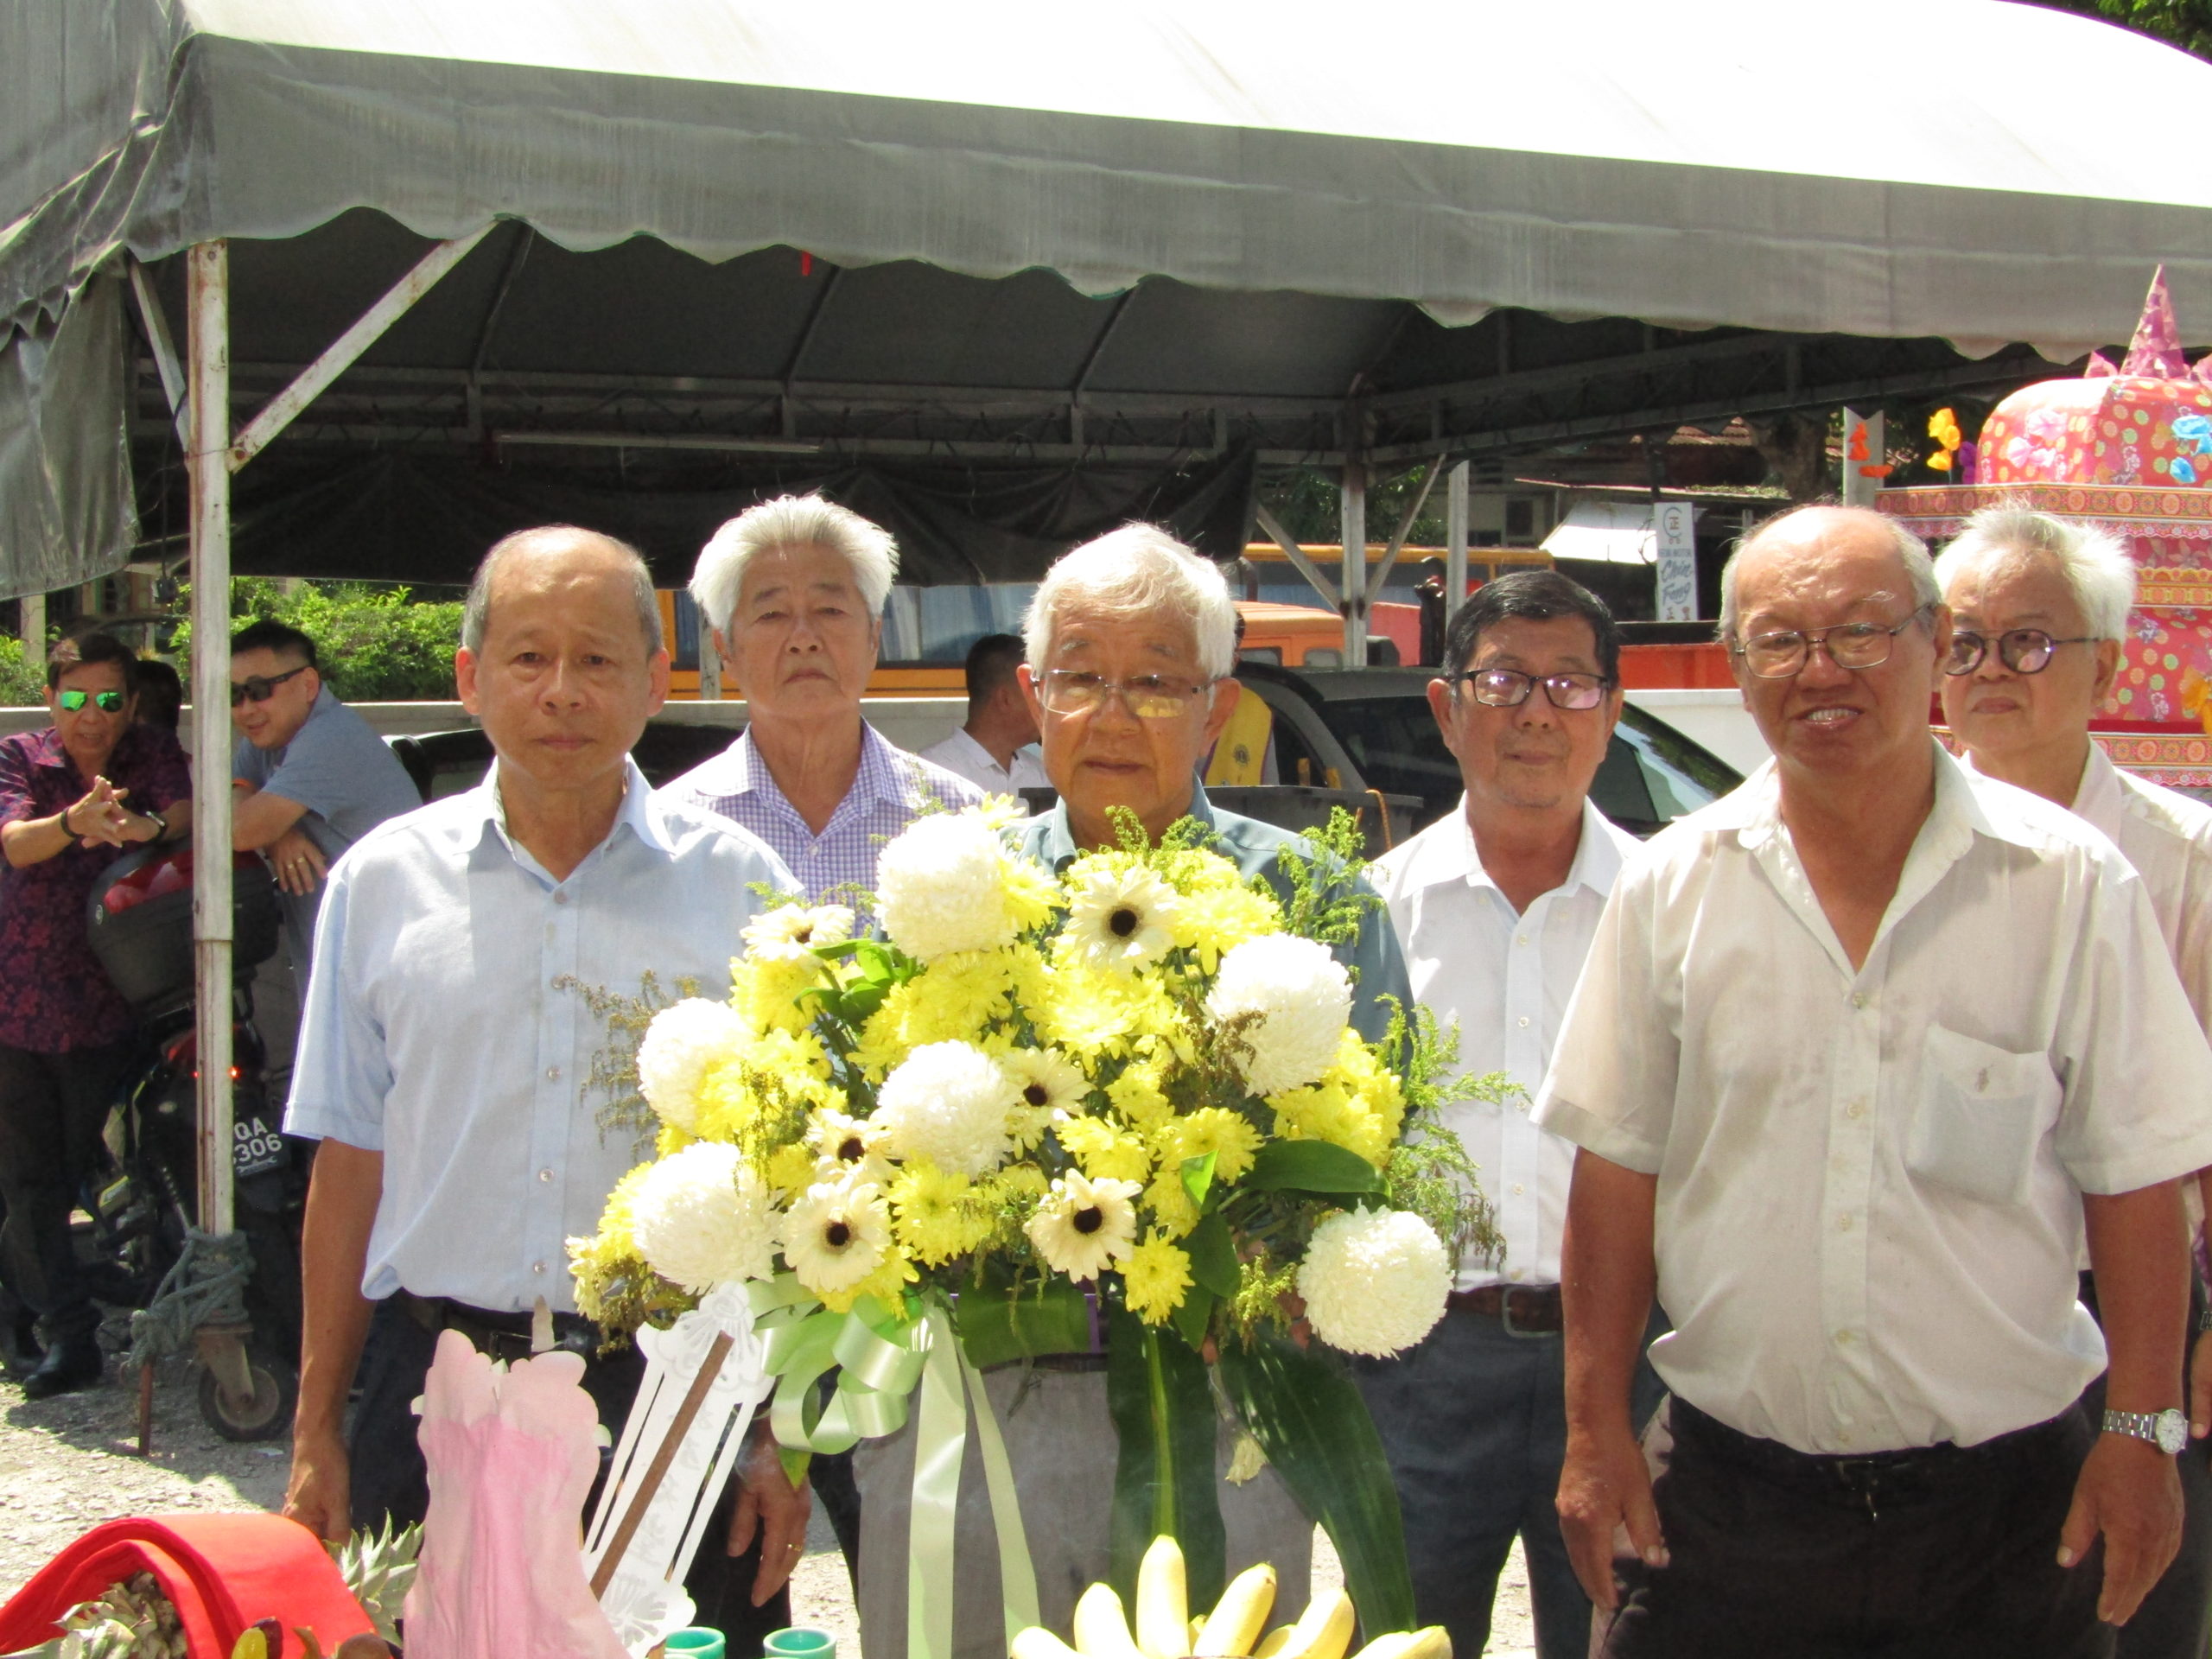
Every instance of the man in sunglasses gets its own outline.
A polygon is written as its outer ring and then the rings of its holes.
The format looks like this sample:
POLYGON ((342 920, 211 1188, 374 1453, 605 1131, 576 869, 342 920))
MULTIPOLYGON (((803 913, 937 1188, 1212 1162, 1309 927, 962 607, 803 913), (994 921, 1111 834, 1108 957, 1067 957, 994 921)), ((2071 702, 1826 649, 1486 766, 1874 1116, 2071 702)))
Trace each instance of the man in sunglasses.
POLYGON ((1954 633, 1925 547, 1893 521, 1859 510, 1803 508, 1762 526, 1724 572, 1721 629, 1747 703, 1776 758, 1732 795, 1661 832, 1616 883, 1560 1036, 1535 1116, 1579 1146, 1563 1249, 1569 1434, 1557 1506, 1579 1578, 1609 1619, 1602 1650, 1618 1659, 1719 1653, 2102 1656, 2176 1552, 2187 1260, 2178 1179, 2212 1161, 2212 1056, 2171 964, 2142 884, 2109 842, 2064 810, 1961 768, 1932 739, 1926 714, 1954 633), (1656 1481, 1630 1424, 1631 1382, 1654 1289, 1675 1327, 1649 1350, 1671 1399, 1649 1438, 1656 1481), (2075 1298, 2083 1239, 2104 1294, 2104 1335, 2075 1298), (2107 1410, 2093 1420, 2080 1396, 2108 1363, 2107 1410))
POLYGON ((232 636, 230 677, 232 723, 239 736, 234 750, 233 845, 264 855, 282 891, 287 946, 298 997, 304 998, 321 880, 329 865, 378 823, 422 805, 421 797, 398 759, 364 719, 337 699, 322 682, 314 641, 302 632, 270 619, 253 622, 232 636))
MULTIPOLYGON (((2135 594, 2136 569, 2125 547, 2107 532, 2003 505, 1975 513, 1936 563, 1955 626, 1942 692, 1944 713, 1972 767, 2069 809, 2112 839, 2141 877, 2198 1023, 2212 1030, 2212 807, 2119 770, 2088 735, 2089 723, 2113 691, 2135 594)), ((2201 1658, 2212 1644, 2212 1470, 2201 1446, 2179 1460, 2186 1518, 2182 1551, 2121 1635, 2122 1659, 2201 1658)), ((2212 1334, 2199 1334, 2190 1363, 2193 1418, 2202 1422, 2212 1398, 2212 1334)), ((2206 1300, 2201 1287, 2192 1295, 2193 1325, 2204 1331, 2206 1300)), ((2094 1285, 2085 1283, 2085 1299, 2095 1312, 2094 1285)), ((2212 1189, 2212 1172, 2199 1172, 2200 1186, 2212 1189)))
MULTIPOLYGON (((1394 1359, 1359 1362, 1357 1376, 1389 1457, 1402 1508, 1419 1623, 1445 1624, 1457 1654, 1484 1652, 1498 1576, 1516 1535, 1528 1560, 1541 1656, 1579 1659, 1587 1651, 1591 1606, 1567 1558, 1553 1503, 1567 1440, 1559 1259, 1575 1147, 1534 1125, 1528 1113, 1608 894, 1638 842, 1599 813, 1587 797, 1620 714, 1620 631, 1601 600, 1554 571, 1522 571, 1485 583, 1452 617, 1428 702, 1465 785, 1459 808, 1388 854, 1373 870, 1403 949, 1414 996, 1459 1031, 1459 1071, 1477 1077, 1503 1073, 1520 1097, 1453 1105, 1448 1122, 1478 1167, 1505 1246, 1496 1258, 1472 1253, 1461 1262, 1446 1318, 1417 1347, 1394 1359)), ((1637 1422, 1648 1419, 1660 1392, 1648 1364, 1638 1363, 1637 1422)))

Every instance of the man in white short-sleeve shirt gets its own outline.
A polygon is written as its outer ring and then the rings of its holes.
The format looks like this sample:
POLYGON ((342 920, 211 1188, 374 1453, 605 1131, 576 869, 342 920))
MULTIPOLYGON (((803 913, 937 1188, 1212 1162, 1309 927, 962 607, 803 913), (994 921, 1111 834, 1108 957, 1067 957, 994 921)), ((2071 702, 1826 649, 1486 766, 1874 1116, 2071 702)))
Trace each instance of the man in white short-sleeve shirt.
POLYGON ((1734 794, 1663 832, 1615 887, 1544 1085, 1536 1120, 1579 1144, 1564 1262, 1570 1433, 1558 1508, 1580 1580, 1612 1619, 1604 1650, 1618 1656, 1775 1651, 2101 1655, 2177 1547, 2185 1232, 2176 1181, 2212 1158, 2212 1060, 2173 973, 2140 882, 2106 840, 2058 808, 1967 772, 1934 744, 1926 712, 1952 632, 1924 547, 1890 520, 1853 509, 1804 508, 1764 526, 1730 563, 1721 622, 1749 707, 1777 759, 1734 794), (1671 1459, 1654 1485, 1628 1422, 1628 1382, 1654 1281, 1675 1328, 1650 1354, 1670 1390, 1671 1459), (2105 1295, 2106 1342, 2075 1295, 2083 1232, 2105 1295), (2077 1403, 2109 1344, 2109 1409, 2099 1432, 2077 1403))
MULTIPOLYGON (((2140 876, 2200 1027, 2212 1028, 2212 807, 2118 769, 2089 736, 2089 726, 2113 689, 2136 597, 2136 568, 2126 546, 2107 531, 2009 504, 1974 513, 1936 565, 1955 626, 1942 692, 1945 717, 1973 768, 2069 808, 2113 841, 2140 876)), ((2202 1446, 2179 1459, 2186 1519, 2181 1550, 2119 1640, 2120 1659, 2202 1659, 2212 1646, 2212 1472, 2202 1446)), ((2212 1421, 2212 1335, 2199 1335, 2188 1371, 2193 1421, 2212 1421)), ((2212 1185, 2209 1171, 2198 1173, 2199 1188, 2212 1185)))
POLYGON ((962 777, 988 794, 1018 795, 1022 789, 1050 787, 1039 745, 1039 726, 1017 680, 1016 671, 1026 657, 1023 641, 1014 634, 985 634, 970 647, 963 667, 968 703, 964 724, 938 743, 919 752, 921 758, 962 777))
MULTIPOLYGON (((1387 854, 1370 871, 1398 935, 1414 999, 1459 1031, 1458 1071, 1475 1077, 1503 1073, 1517 1091, 1506 1099, 1457 1102, 1445 1109, 1494 1209, 1501 1248, 1463 1255, 1444 1319, 1415 1347, 1393 1358, 1355 1362, 1354 1370, 1389 1456, 1402 1510, 1418 1623, 1446 1627, 1455 1653, 1480 1655, 1488 1639, 1497 1580, 1516 1536, 1527 1559, 1540 1659, 1582 1659, 1588 1648, 1590 1606, 1567 1558, 1553 1506, 1566 1435, 1559 1262, 1574 1147, 1534 1125, 1528 1116, 1608 893, 1638 842, 1598 812, 1587 796, 1620 713, 1620 630, 1602 601, 1579 584, 1549 570, 1517 572, 1484 585, 1452 616, 1428 702, 1466 787, 1457 809, 1387 854)), ((1656 1379, 1639 1365, 1642 1416, 1656 1403, 1656 1379)))

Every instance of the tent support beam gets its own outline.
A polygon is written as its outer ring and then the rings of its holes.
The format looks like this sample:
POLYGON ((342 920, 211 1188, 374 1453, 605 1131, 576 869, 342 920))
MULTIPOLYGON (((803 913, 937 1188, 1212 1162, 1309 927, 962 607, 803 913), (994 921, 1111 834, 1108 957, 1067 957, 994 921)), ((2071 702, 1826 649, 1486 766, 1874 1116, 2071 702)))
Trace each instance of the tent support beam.
POLYGON ((1446 475, 1446 621, 1448 626, 1451 615, 1466 598, 1470 510, 1470 463, 1463 460, 1450 467, 1446 475))
POLYGON ((1417 492, 1400 518, 1381 560, 1369 575, 1365 592, 1370 608, 1379 601, 1391 571, 1395 569, 1412 528, 1422 511, 1444 467, 1446 458, 1440 454, 1427 467, 1417 492))
POLYGON ((1264 504, 1256 504, 1255 510, 1256 524, 1273 539, 1288 560, 1316 591, 1330 608, 1340 608, 1341 600, 1336 585, 1330 581, 1264 504))
POLYGON ((474 233, 437 245, 293 381, 268 402, 229 448, 230 470, 240 469, 349 367, 490 232, 489 225, 474 233))
POLYGON ((192 512, 191 582, 195 972, 198 1075, 198 1211, 201 1230, 219 1235, 232 1230, 232 915, 231 730, 229 719, 230 531, 228 276, 226 242, 215 240, 194 245, 188 253, 190 437, 187 444, 192 512))
POLYGON ((175 423, 180 441, 188 451, 191 441, 188 410, 189 398, 183 368, 180 362, 160 300, 143 264, 134 257, 127 259, 131 288, 170 413, 175 423))
POLYGON ((1339 497, 1342 598, 1338 607, 1344 615, 1344 666, 1348 669, 1363 669, 1367 661, 1367 600, 1364 582, 1366 569, 1366 499, 1367 470, 1363 460, 1347 458, 1341 469, 1339 497))

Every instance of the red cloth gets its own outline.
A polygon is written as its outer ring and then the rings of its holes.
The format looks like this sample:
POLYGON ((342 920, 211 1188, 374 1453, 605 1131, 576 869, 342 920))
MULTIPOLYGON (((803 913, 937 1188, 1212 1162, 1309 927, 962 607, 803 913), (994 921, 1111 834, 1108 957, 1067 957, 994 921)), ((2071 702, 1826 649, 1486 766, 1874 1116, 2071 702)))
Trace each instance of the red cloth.
POLYGON ((299 1627, 312 1629, 327 1654, 353 1636, 375 1633, 372 1624, 346 1589, 334 1561, 310 1530, 278 1515, 252 1514, 180 1514, 165 1520, 128 1518, 105 1523, 77 1540, 45 1565, 0 1611, 0 1652, 20 1651, 54 1638, 59 1619, 72 1607, 142 1572, 152 1573, 179 1612, 192 1659, 229 1659, 240 1633, 261 1618, 276 1618, 289 1631, 299 1627))

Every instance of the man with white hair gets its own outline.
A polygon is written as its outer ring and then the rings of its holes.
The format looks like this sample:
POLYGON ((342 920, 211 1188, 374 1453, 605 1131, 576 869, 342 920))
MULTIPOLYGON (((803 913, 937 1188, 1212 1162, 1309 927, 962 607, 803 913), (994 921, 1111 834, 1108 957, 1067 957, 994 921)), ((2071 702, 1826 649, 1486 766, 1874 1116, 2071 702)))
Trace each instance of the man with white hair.
POLYGON ((2142 883, 2108 842, 2065 810, 1960 767, 1932 740, 1926 715, 1953 633, 1925 549, 1891 519, 1854 509, 1804 508, 1762 526, 1726 569, 1722 628, 1747 703, 1776 757, 1734 793, 1663 830, 1615 884, 1558 1040, 1535 1121, 1578 1144, 1563 1250, 1568 1436, 1557 1505, 1577 1576, 1611 1621, 1603 1650, 1612 1657, 1768 1654, 2103 1656, 2177 1549, 2186 1247, 2178 1179, 2212 1161, 2212 1055, 2170 965, 2142 883), (1649 1353, 1670 1394, 1669 1460, 1655 1480, 1630 1425, 1630 1380, 1654 1291, 1675 1326, 1649 1353), (2076 1300, 2075 1257, 2084 1236, 2104 1294, 2104 1337, 2076 1300), (2101 1423, 2080 1402, 2101 1369, 2109 1376, 2101 1423))
POLYGON ((862 718, 861 702, 878 658, 884 607, 897 572, 898 551, 891 535, 865 518, 818 495, 780 497, 756 505, 722 526, 702 551, 690 588, 735 686, 747 703, 748 728, 728 748, 665 786, 669 792, 728 817, 759 836, 789 865, 810 902, 849 902, 853 891, 873 891, 879 849, 931 804, 957 809, 981 799, 981 791, 957 775, 890 744, 862 718))
MULTIPOLYGON (((2119 770, 2088 735, 2089 722, 2113 690, 2135 594, 2136 569, 2124 546, 2111 534, 2008 504, 1976 512, 1936 565, 1955 626, 1942 694, 1946 718, 1974 768, 2069 808, 2113 840, 2142 878, 2167 946, 2200 1025, 2212 1031, 2212 807, 2119 770)), ((2124 1659, 2202 1658, 2212 1643, 2212 1470, 2201 1446, 2180 1459, 2185 1520, 2180 1554, 2120 1637, 2124 1659)), ((2212 1422, 2212 1334, 2199 1334, 2189 1370, 2192 1433, 2201 1440, 2212 1422)), ((2201 1333, 2206 1300, 2200 1286, 2191 1300, 2201 1333)), ((2212 1172, 2199 1172, 2199 1186, 2212 1188, 2212 1172)))
MULTIPOLYGON (((1061 798, 1053 810, 1015 829, 1018 847, 1057 868, 1084 849, 1118 844, 1110 810, 1126 807, 1154 840, 1185 817, 1211 830, 1219 852, 1289 895, 1276 855, 1307 845, 1284 830, 1211 807, 1196 775, 1241 690, 1231 677, 1236 614, 1222 572, 1162 531, 1138 524, 1116 531, 1064 556, 1039 584, 1024 623, 1028 660, 1019 673, 1041 725, 1045 768, 1061 798)), ((1042 1623, 1065 1630, 1081 1589, 1108 1574, 1117 1449, 1107 1401, 1106 1354, 1097 1351, 992 1368, 985 1384, 1000 1417, 1036 1574, 1042 1623)), ((908 1510, 915 1447, 913 1429, 865 1444, 855 1465, 864 1500, 861 1617, 868 1659, 902 1659, 906 1653, 908 1510)), ((1275 1618, 1293 1618, 1306 1599, 1313 1524, 1271 1467, 1243 1484, 1219 1485, 1230 1572, 1270 1561, 1281 1578, 1275 1618)), ((984 1478, 971 1459, 960 1476, 954 1652, 961 1659, 994 1659, 1006 1651, 984 1478)), ((1355 939, 1334 949, 1357 978, 1352 1022, 1370 1039, 1387 1027, 1386 995, 1411 1006, 1406 971, 1389 920, 1378 898, 1355 939)), ((1225 1431, 1217 1454, 1226 1470, 1233 1446, 1225 1431)))

